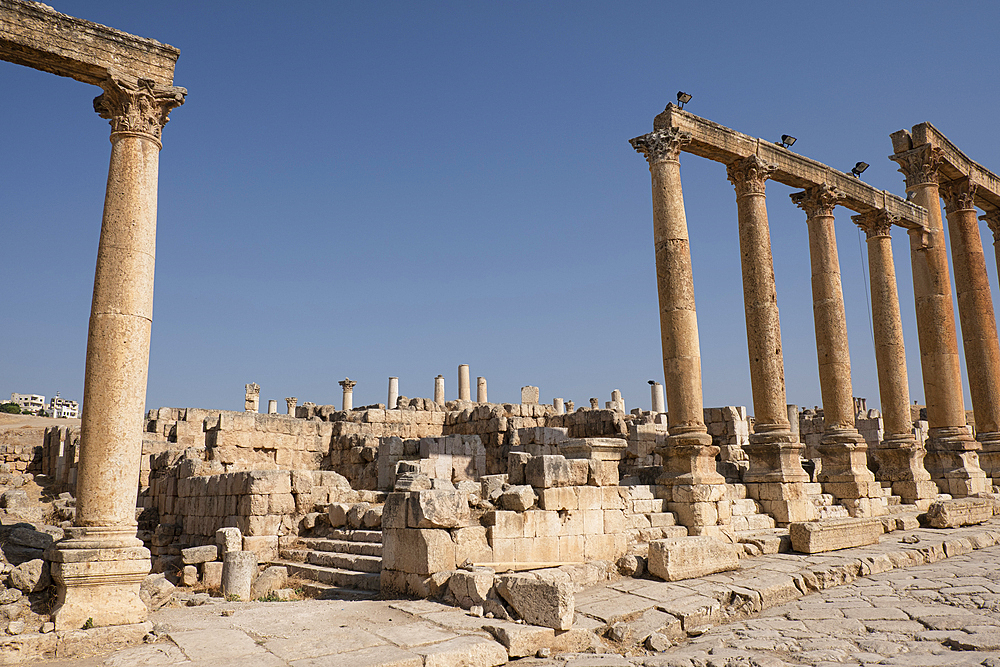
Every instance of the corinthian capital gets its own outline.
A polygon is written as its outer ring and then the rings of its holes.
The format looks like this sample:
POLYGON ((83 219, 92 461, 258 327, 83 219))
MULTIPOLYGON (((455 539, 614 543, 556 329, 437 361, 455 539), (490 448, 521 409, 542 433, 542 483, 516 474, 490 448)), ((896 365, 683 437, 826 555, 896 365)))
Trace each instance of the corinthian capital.
POLYGON ((112 128, 112 135, 118 133, 135 134, 150 138, 159 143, 163 126, 168 122, 168 115, 172 109, 183 104, 187 93, 186 89, 179 87, 157 88, 153 81, 145 79, 131 80, 117 76, 108 76, 101 86, 105 92, 94 100, 95 111, 103 118, 108 119, 112 128))
POLYGON ((774 171, 775 167, 765 162, 754 154, 727 165, 727 177, 735 187, 737 196, 742 196, 748 194, 764 194, 766 181, 774 171))
POLYGON ((868 239, 876 237, 891 237, 891 229, 893 225, 899 223, 900 217, 892 214, 883 209, 875 209, 858 215, 852 216, 852 221, 856 224, 865 232, 868 239))
POLYGON ((351 391, 357 385, 357 381, 353 381, 348 378, 344 378, 346 379, 337 383, 346 391, 351 391))
POLYGON ((964 178, 959 180, 949 182, 941 187, 941 195, 945 201, 945 207, 948 214, 959 210, 974 209, 974 197, 977 187, 969 178, 964 178))
POLYGON ((682 131, 677 128, 668 128, 659 130, 628 140, 634 149, 645 157, 650 164, 662 160, 677 160, 682 147, 691 142, 692 138, 690 133, 682 131))
POLYGON ((818 216, 832 216, 834 207, 844 199, 845 193, 827 184, 822 184, 807 189, 802 192, 790 194, 790 198, 794 203, 805 211, 809 219, 818 216))
POLYGON ((900 165, 898 171, 904 174, 907 188, 925 184, 936 184, 938 180, 938 171, 942 158, 940 149, 929 145, 925 145, 915 149, 888 157, 900 165))

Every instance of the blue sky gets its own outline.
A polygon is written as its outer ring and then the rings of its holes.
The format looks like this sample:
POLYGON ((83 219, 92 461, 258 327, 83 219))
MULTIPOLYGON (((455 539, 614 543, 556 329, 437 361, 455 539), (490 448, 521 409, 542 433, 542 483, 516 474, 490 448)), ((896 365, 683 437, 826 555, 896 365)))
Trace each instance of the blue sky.
MULTIPOLYGON (((91 0, 50 0, 59 11, 172 44, 181 50, 174 83, 189 88, 188 103, 172 113, 161 152, 155 305, 147 405, 242 409, 243 384, 260 383, 262 398, 339 403, 343 377, 356 379, 355 405, 384 401, 388 376, 396 375, 406 396, 432 396, 434 375, 446 376, 448 399, 456 397, 458 363, 487 378, 492 401, 517 401, 521 385, 538 385, 544 402, 558 395, 581 404, 620 388, 629 407, 649 407, 648 378, 662 379, 648 170, 627 139, 650 131, 653 117, 682 89, 694 95, 688 110, 753 136, 795 135, 797 152, 847 171, 859 159, 871 163, 865 181, 903 195, 903 178, 888 159, 891 132, 930 120, 973 159, 998 171, 996 5, 991 3, 483 2, 122 3, 91 0)), ((109 126, 91 110, 96 87, 0 62, 2 153, 0 164, 0 281, 4 286, 0 396, 11 391, 82 397, 87 326, 109 151, 109 126)), ((751 404, 734 193, 722 166, 687 154, 682 169, 698 306, 706 405, 751 404)), ((789 402, 820 405, 804 214, 787 199, 793 189, 770 182, 768 197, 789 402)), ((854 393, 879 404, 859 236, 845 209, 837 209, 837 229, 854 371, 854 393)), ((894 242, 913 399, 922 400, 907 241, 899 229, 894 242)), ((991 239, 984 225, 988 270, 997 285, 991 239)))

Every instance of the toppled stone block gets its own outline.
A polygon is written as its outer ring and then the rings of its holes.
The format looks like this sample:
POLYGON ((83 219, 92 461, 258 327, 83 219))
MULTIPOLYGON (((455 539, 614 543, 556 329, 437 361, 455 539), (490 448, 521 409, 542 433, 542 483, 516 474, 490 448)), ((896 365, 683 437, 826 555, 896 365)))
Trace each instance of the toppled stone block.
POLYGON ((189 587, 196 586, 199 582, 198 568, 194 565, 186 565, 182 568, 180 582, 182 586, 189 587))
POLYGON ((365 514, 371 506, 369 503, 363 502, 359 503, 353 504, 347 514, 347 523, 349 527, 359 529, 363 527, 364 516, 365 514))
POLYGON ((11 587, 19 590, 26 594, 38 592, 48 587, 51 582, 48 564, 42 559, 34 559, 20 564, 11 571, 9 577, 11 587))
POLYGON ((448 581, 449 590, 463 608, 468 609, 475 605, 483 605, 487 599, 493 587, 495 575, 494 570, 484 567, 477 567, 470 570, 456 570, 450 577, 448 581))
POLYGON ((498 500, 498 505, 504 510, 524 512, 534 506, 536 500, 536 496, 531 486, 525 485, 519 485, 517 486, 512 486, 502 493, 498 500))
POLYGON ((284 566, 270 566, 263 571, 252 584, 252 598, 255 599, 265 597, 274 592, 285 587, 287 582, 288 576, 287 568, 284 566))
POLYGON ((663 539, 650 542, 647 568, 650 573, 669 582, 739 569, 739 561, 736 545, 725 543, 711 536, 688 537, 663 539))
POLYGON ((351 507, 351 505, 347 503, 331 503, 328 508, 328 517, 331 527, 336 528, 342 527, 347 525, 347 514, 351 507))
POLYGON ((987 498, 968 497, 948 500, 935 500, 927 510, 926 519, 928 525, 934 528, 951 528, 982 523, 993 517, 995 501, 987 498))
POLYGON ((174 585, 167 581, 165 575, 161 573, 148 575, 143 581, 140 587, 139 596, 142 601, 150 611, 154 611, 168 604, 172 598, 175 589, 174 585))
POLYGON ((881 519, 876 516, 866 518, 837 518, 806 522, 792 522, 789 526, 789 534, 793 550, 798 552, 811 554, 847 548, 877 544, 883 532, 881 519))
POLYGON ((223 563, 218 561, 209 562, 203 563, 201 567, 201 580, 203 585, 211 589, 216 589, 221 587, 223 563))
POLYGON ((547 648, 555 641, 555 633, 553 629, 513 623, 509 622, 499 622, 492 625, 484 625, 483 629, 491 634, 507 651, 511 659, 523 657, 535 656, 540 649, 547 648))
POLYGON ((196 565, 205 562, 213 561, 217 559, 219 550, 217 545, 205 545, 201 546, 191 547, 180 550, 183 564, 188 565, 196 565))
POLYGON ((456 548, 448 530, 440 529, 384 529, 383 534, 383 571, 392 570, 412 574, 427 575, 456 569, 456 548))
POLYGON ((575 610, 575 600, 572 582, 546 578, 542 578, 530 573, 517 573, 497 576, 497 591, 513 608, 526 623, 565 631, 572 627, 575 610))
POLYGON ((469 511, 468 498, 465 492, 445 490, 428 490, 411 493, 407 520, 409 528, 456 528, 469 524, 469 511))
POLYGON ((431 481, 428 475, 421 473, 406 473, 399 476, 396 481, 394 487, 394 491, 418 491, 431 489, 431 481))

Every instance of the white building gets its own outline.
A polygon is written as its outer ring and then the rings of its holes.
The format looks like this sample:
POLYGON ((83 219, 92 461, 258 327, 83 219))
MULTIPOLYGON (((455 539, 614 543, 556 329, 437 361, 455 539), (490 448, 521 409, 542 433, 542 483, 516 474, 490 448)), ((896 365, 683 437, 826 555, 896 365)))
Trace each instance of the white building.
POLYGON ((22 413, 28 412, 32 413, 36 413, 40 410, 44 410, 46 406, 45 397, 41 395, 27 394, 11 393, 11 402, 20 406, 22 413))
POLYGON ((60 418, 79 418, 79 405, 77 401, 73 401, 61 398, 57 391, 57 395, 50 400, 49 407, 49 412, 51 417, 60 418))

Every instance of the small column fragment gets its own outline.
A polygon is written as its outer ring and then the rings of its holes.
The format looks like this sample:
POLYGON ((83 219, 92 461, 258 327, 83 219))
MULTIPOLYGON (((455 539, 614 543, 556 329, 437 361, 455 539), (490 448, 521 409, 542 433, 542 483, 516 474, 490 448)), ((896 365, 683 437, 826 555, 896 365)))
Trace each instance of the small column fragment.
POLYGON ((666 412, 663 385, 654 381, 650 381, 651 385, 651 409, 654 414, 660 414, 666 412))
POLYGON ((267 414, 277 414, 277 400, 272 399, 268 401, 268 405, 267 414))
POLYGON ((399 393, 399 384, 398 377, 390 377, 388 381, 387 409, 396 409, 399 393))
POLYGON ((562 398, 553 398, 553 405, 557 414, 565 414, 565 409, 564 402, 562 398))
POLYGON ((487 382, 486 377, 477 377, 477 399, 476 399, 478 403, 488 403, 487 382))
POLYGON ((434 388, 434 402, 442 407, 445 403, 445 381, 443 375, 439 375, 435 377, 434 388))
POLYGON ((468 364, 461 364, 458 368, 458 400, 463 401, 470 401, 471 397, 470 376, 468 364))
POLYGON ((342 411, 349 411, 353 409, 353 389, 356 385, 358 383, 347 378, 344 380, 337 383, 343 388, 342 411))

